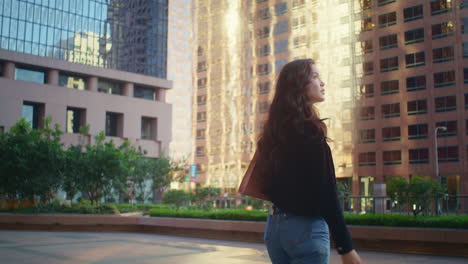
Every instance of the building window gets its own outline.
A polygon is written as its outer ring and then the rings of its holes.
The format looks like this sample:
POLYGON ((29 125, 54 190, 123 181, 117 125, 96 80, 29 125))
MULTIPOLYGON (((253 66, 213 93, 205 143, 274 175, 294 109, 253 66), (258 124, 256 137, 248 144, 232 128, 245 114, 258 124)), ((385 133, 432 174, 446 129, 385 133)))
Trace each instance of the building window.
POLYGON ((197 55, 199 56, 203 56, 203 49, 200 45, 197 50, 197 55))
POLYGON ((468 84, 468 68, 464 68, 464 84, 468 84))
POLYGON ((31 128, 35 129, 44 127, 45 109, 45 105, 42 103, 28 102, 24 101, 22 108, 22 117, 26 119, 27 122, 29 122, 31 128))
POLYGON ((380 59, 380 71, 383 72, 387 72, 391 71, 398 70, 399 65, 398 60, 398 56, 395 57, 380 59))
POLYGON ((437 88, 447 87, 450 86, 455 85, 456 80, 455 77, 455 71, 448 71, 444 72, 437 72, 433 74, 434 80, 434 87, 437 88))
POLYGON ((258 9, 257 17, 258 19, 263 20, 269 19, 271 16, 270 12, 270 8, 264 8, 259 10, 258 9))
POLYGON ((420 149, 409 149, 409 164, 428 164, 429 162, 429 149, 427 148, 422 148, 420 149))
POLYGON ((202 89, 206 88, 207 78, 205 77, 206 78, 201 78, 197 80, 197 85, 198 89, 202 89))
POLYGON ((457 121, 455 120, 451 120, 453 121, 446 121, 436 122, 436 125, 434 126, 438 127, 443 126, 447 128, 447 130, 446 131, 438 130, 437 137, 445 137, 456 136, 457 134, 457 121))
POLYGON ((385 27, 392 26, 390 25, 395 25, 397 21, 396 18, 396 12, 392 12, 380 15, 379 14, 378 21, 378 25, 380 28, 385 27))
POLYGON ((380 50, 391 49, 389 48, 394 48, 398 47, 397 38, 397 34, 393 34, 389 35, 383 36, 379 38, 379 42, 380 50))
POLYGON ((400 103, 393 103, 391 104, 383 104, 381 107, 382 113, 382 117, 385 118, 399 117, 400 115, 400 103))
POLYGON ((197 115, 197 122, 205 122, 206 120, 206 112, 198 112, 197 115))
POLYGON ((463 9, 468 7, 468 0, 462 0, 460 4, 460 9, 463 9))
POLYGON ((445 146, 441 147, 438 147, 438 159, 439 163, 458 162, 459 158, 458 151, 458 146, 445 146))
POLYGON ((369 31, 373 29, 374 25, 372 22, 372 17, 367 17, 362 20, 362 24, 361 29, 363 31, 369 31))
POLYGON ((450 96, 436 97, 435 100, 435 112, 444 112, 455 111, 456 109, 456 96, 454 95, 450 96))
POLYGON ((82 77, 77 76, 64 73, 60 73, 59 76, 59 86, 80 90, 86 90, 86 79, 82 77))
POLYGON ((413 44, 421 42, 425 41, 424 40, 424 28, 418 28, 416 29, 405 31, 405 45, 413 44))
POLYGON ((265 45, 260 45, 257 49, 257 53, 259 57, 261 57, 268 56, 270 53, 270 45, 268 44, 263 44, 265 45))
POLYGON ((361 0, 360 2, 363 10, 371 9, 372 5, 372 0, 361 0))
POLYGON ((122 95, 123 94, 123 90, 120 83, 106 80, 98 80, 98 92, 110 94, 122 95))
POLYGON ((386 165, 397 165, 402 163, 401 158, 401 150, 395 150, 391 151, 383 151, 383 164, 386 165))
POLYGON ((372 39, 368 39, 370 40, 366 40, 362 42, 361 43, 361 44, 364 54, 371 53, 373 50, 373 43, 372 39))
POLYGON ((201 174, 205 172, 206 168, 205 170, 205 165, 203 164, 196 164, 197 173, 201 174))
POLYGON ((468 58, 468 42, 463 42, 462 45, 462 52, 463 58, 468 58))
POLYGON ((359 153, 358 160, 358 164, 360 167, 363 166, 375 166, 376 164, 376 157, 375 152, 367 152, 363 153, 359 153))
POLYGON ((140 98, 148 100, 158 100, 157 92, 154 88, 138 86, 136 84, 134 87, 134 97, 136 98, 140 98))
POLYGON ((302 36, 298 36, 294 37, 293 42, 294 48, 298 48, 300 47, 307 46, 307 36, 305 35, 300 35, 302 36))
POLYGON ((359 143, 374 143, 375 141, 375 129, 362 129, 359 131, 360 139, 359 143))
POLYGON ((105 132, 106 136, 121 137, 123 137, 123 114, 120 113, 106 112, 106 121, 105 132))
POLYGON ((369 75, 373 74, 374 70, 374 65, 372 61, 368 62, 365 62, 363 65, 364 76, 365 75, 369 75))
POLYGON ((197 129, 196 134, 196 139, 205 139, 205 131, 207 130, 203 129, 197 129))
POLYGON ((266 81, 268 82, 262 82, 258 83, 258 94, 268 94, 270 90, 270 81, 266 81))
POLYGON ((404 14, 404 22, 407 22, 423 18, 423 6, 421 3, 420 5, 404 8, 403 12, 404 14))
POLYGON ((17 67, 15 69, 15 80, 24 81, 42 84, 45 84, 46 80, 45 79, 45 72, 46 71, 33 68, 29 68, 17 67))
POLYGON ((405 58, 406 60, 406 68, 411 68, 425 65, 425 55, 424 51, 422 51, 420 52, 406 54, 405 58))
POLYGON ((399 92, 399 80, 387 80, 389 81, 385 81, 381 82, 381 95, 387 95, 397 93, 399 92))
POLYGON ((399 141, 401 137, 401 134, 400 127, 384 127, 386 128, 382 128, 382 137, 384 142, 391 141, 399 141))
POLYGON ((270 26, 265 26, 260 28, 256 30, 257 34, 257 37, 260 38, 265 38, 269 36, 270 32, 270 26))
POLYGON ((465 93, 464 96, 465 106, 465 110, 467 110, 468 108, 468 93, 465 93))
POLYGON ((449 61, 454 60, 454 47, 452 46, 446 46, 448 47, 444 47, 433 49, 433 63, 438 63, 445 62, 449 61))
POLYGON ((363 96, 367 98, 374 97, 374 84, 370 83, 370 84, 361 85, 361 96, 363 96))
POLYGON ((205 72, 207 70, 206 65, 206 61, 201 61, 203 62, 198 62, 197 67, 197 72, 205 72))
POLYGON ((196 149, 196 156, 201 157, 201 156, 205 156, 205 153, 204 146, 197 146, 196 149))
POLYGON ((467 34, 468 32, 468 17, 463 17, 462 19, 461 30, 462 34, 467 34))
POLYGON ((377 2, 379 7, 380 6, 381 6, 389 4, 394 2, 397 0, 378 0, 377 2))
POLYGON ((428 125, 426 124, 416 124, 412 125, 409 125, 408 128, 408 139, 423 139, 428 137, 428 125))
POLYGON ((432 30, 432 39, 438 39, 443 38, 448 36, 453 35, 454 31, 454 26, 453 22, 449 21, 447 22, 445 22, 437 24, 433 24, 431 28, 432 30))
POLYGON ((281 21, 275 24, 274 29, 274 35, 277 35, 285 33, 288 31, 289 23, 288 25, 288 20, 283 20, 285 21, 281 21))
POLYGON ((407 106, 408 110, 408 115, 415 115, 426 114, 427 112, 427 103, 426 99, 419 99, 421 100, 408 101, 407 106))
POLYGON ((360 119, 364 121, 365 120, 371 120, 375 119, 375 108, 372 106, 369 106, 365 107, 361 107, 360 110, 360 119))
POLYGON ((68 107, 67 109, 66 116, 66 133, 78 133, 80 132, 80 128, 85 126, 86 122, 86 109, 68 107))
POLYGON ((259 101, 258 108, 258 112, 260 113, 264 113, 268 112, 269 108, 269 102, 267 101, 261 101, 260 103, 259 101))
POLYGON ((292 3, 292 7, 293 9, 298 8, 304 7, 305 3, 305 0, 293 0, 292 3))
POLYGON ((431 3, 431 15, 436 15, 448 12, 452 7, 452 1, 454 0, 432 0, 431 3))
POLYGON ((207 97, 206 95, 201 95, 197 96, 197 105, 206 105, 207 97))
POLYGON ((282 53, 288 51, 288 40, 286 39, 282 40, 280 40, 275 42, 275 54, 277 54, 282 53))
POLYGON ((293 17, 292 20, 292 28, 295 29, 300 28, 305 26, 307 21, 305 16, 303 15, 304 16, 297 17, 293 17))
POLYGON ((287 3, 285 2, 281 2, 283 3, 276 4, 275 7, 275 14, 276 16, 280 16, 286 14, 287 12, 287 3))
POLYGON ((278 59, 280 60, 276 60, 275 63, 275 70, 276 72, 280 72, 281 68, 287 63, 287 59, 278 59))
POLYGON ((406 79, 407 89, 408 93, 410 91, 415 91, 422 90, 426 89, 426 79, 425 75, 421 75, 419 76, 415 76, 409 77, 406 79))
POLYGON ((271 69, 270 68, 270 64, 268 63, 264 64, 257 65, 257 74, 260 75, 265 75, 269 74, 271 69))
POLYGON ((142 117, 141 122, 141 139, 148 140, 156 140, 157 138, 157 119, 152 117, 142 117))
MULTIPOLYGON (((465 119, 465 134, 468 135, 468 119, 465 119)), ((465 101, 466 103, 466 98, 465 101)))

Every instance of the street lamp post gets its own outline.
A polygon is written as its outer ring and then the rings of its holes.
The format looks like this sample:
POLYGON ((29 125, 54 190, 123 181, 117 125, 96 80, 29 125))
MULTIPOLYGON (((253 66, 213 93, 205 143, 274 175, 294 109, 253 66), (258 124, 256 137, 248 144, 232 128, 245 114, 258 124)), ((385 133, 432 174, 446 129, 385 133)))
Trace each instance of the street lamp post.
MULTIPOLYGON (((438 152, 437 137, 437 133, 440 128, 442 131, 446 131, 447 129, 447 127, 443 126, 439 126, 435 128, 434 136, 435 150, 435 162, 436 174, 436 178, 440 181, 439 175, 438 156, 438 152)), ((440 207, 439 200, 437 200, 436 203, 436 214, 439 215, 440 213, 440 207)))

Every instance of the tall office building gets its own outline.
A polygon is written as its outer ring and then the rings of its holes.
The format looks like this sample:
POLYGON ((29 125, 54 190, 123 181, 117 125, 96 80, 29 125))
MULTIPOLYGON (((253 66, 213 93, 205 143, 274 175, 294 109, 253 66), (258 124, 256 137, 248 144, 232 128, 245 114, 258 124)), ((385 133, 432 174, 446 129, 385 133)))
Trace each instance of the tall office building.
POLYGON ((335 140, 332 145, 338 179, 351 183, 353 174, 352 149, 353 113, 357 72, 360 67, 353 62, 355 50, 349 46, 356 41, 355 26, 356 22, 349 19, 353 6, 346 1, 284 0, 209 1, 197 0, 195 8, 195 46, 194 71, 196 91, 194 95, 194 160, 198 168, 198 182, 234 190, 238 185, 256 148, 256 141, 263 128, 266 117, 274 92, 275 79, 282 66, 289 61, 300 58, 313 58, 320 67, 327 90, 327 102, 319 105, 322 117, 329 117, 329 136, 335 140))
POLYGON ((191 118, 192 108, 192 95, 193 91, 192 76, 192 57, 193 49, 192 45, 193 41, 192 36, 193 28, 192 17, 192 0, 169 0, 168 41, 167 78, 173 81, 173 89, 167 93, 167 101, 173 105, 173 121, 172 140, 170 145, 169 152, 174 159, 188 163, 191 161, 192 145, 192 122, 191 118))
POLYGON ((33 127, 41 127, 46 116, 51 115, 54 123, 59 124, 64 131, 63 140, 66 145, 78 143, 78 130, 85 125, 90 125, 90 136, 87 142, 92 142, 92 137, 101 131, 105 131, 107 137, 118 143, 128 140, 133 144, 146 150, 149 157, 158 157, 168 148, 171 140, 172 114, 172 106, 166 102, 166 92, 172 88, 172 82, 166 80, 167 40, 167 0, 126 1, 74 0, 61 1, 57 0, 5 0, 0 3, 0 130, 6 131, 21 117, 28 119, 33 127))
POLYGON ((447 182, 449 194, 466 194, 468 190, 466 158, 468 154, 468 123, 464 106, 468 105, 468 94, 464 90, 468 77, 468 67, 464 66, 468 51, 468 43, 465 36, 468 20, 467 5, 464 1, 446 0, 341 0, 331 1, 309 0, 255 0, 236 3, 229 1, 199 1, 195 6, 196 29, 195 72, 196 91, 194 106, 195 161, 201 175, 199 182, 229 188, 236 188, 255 149, 256 138, 261 131, 272 98, 275 78, 282 65, 296 58, 312 58, 316 60, 326 84, 327 101, 318 105, 322 117, 329 117, 328 124, 338 180, 349 184, 354 195, 375 195, 373 185, 384 183, 393 176, 409 178, 416 175, 435 179, 435 127, 447 127, 446 131, 438 130, 438 157, 441 180, 447 182))
POLYGON ((449 194, 468 194, 468 188, 468 137, 468 115, 466 111, 468 103, 467 85, 468 81, 468 40, 467 36, 468 12, 466 1, 456 0, 433 0, 429 1, 413 0, 367 0, 361 1, 360 10, 362 25, 359 41, 362 45, 363 75, 360 82, 357 122, 358 132, 355 153, 355 174, 359 179, 361 196, 372 194, 372 184, 382 183, 395 176, 411 177, 416 175, 440 180, 447 183, 449 194), (436 159, 438 159, 440 179, 436 177, 436 159))

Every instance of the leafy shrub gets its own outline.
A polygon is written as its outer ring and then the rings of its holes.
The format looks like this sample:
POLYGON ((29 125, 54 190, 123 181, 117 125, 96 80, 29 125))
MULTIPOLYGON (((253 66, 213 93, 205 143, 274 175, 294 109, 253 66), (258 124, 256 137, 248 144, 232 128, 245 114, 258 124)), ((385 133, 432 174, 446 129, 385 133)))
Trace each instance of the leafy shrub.
POLYGON ((159 204, 117 204, 115 205, 120 212, 120 213, 139 212, 144 211, 148 211, 151 209, 167 209, 168 207, 167 205, 159 204))

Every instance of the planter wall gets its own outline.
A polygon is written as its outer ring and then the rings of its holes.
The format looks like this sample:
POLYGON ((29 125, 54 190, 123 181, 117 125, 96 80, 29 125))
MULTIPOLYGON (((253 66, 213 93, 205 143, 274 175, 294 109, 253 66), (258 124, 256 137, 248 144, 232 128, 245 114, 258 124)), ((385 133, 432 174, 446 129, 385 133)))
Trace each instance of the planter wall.
MULTIPOLYGON (((23 215, 11 214, 0 214, 0 229, 15 230, 78 231, 109 232, 127 232, 150 233, 207 238, 225 240, 230 240, 262 243, 265 222, 189 219, 157 217, 129 217, 110 215, 84 215, 62 214, 23 215)), ((468 230, 450 229, 411 228, 391 227, 358 226, 348 226, 357 250, 369 250, 383 252, 405 253, 468 257, 468 230)))

